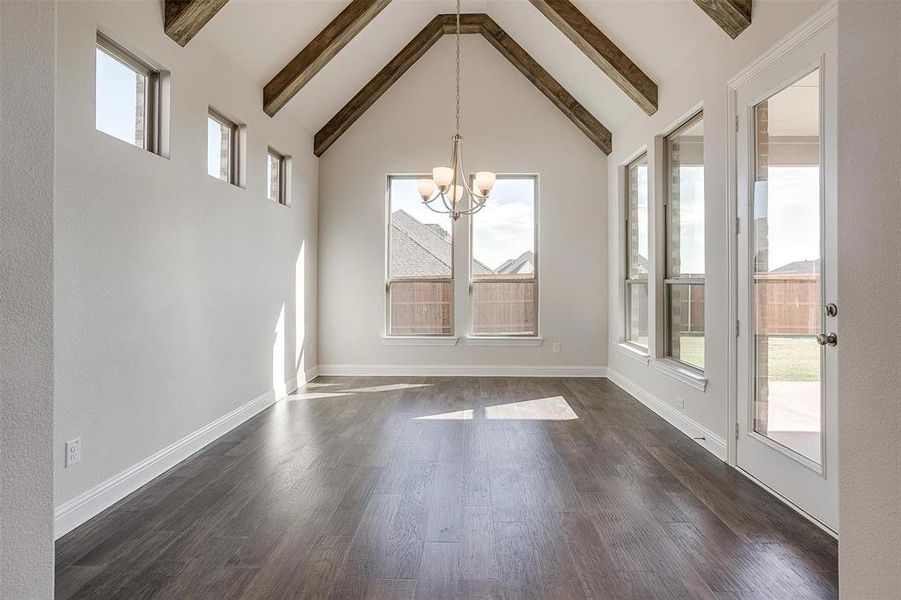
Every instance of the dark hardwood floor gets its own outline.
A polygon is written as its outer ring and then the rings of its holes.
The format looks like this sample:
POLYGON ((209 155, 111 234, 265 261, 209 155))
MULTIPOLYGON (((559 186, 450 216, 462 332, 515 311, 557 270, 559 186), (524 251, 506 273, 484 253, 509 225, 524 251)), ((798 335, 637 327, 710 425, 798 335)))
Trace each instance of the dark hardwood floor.
POLYGON ((731 600, 837 598, 837 549, 835 541, 674 429, 606 379, 422 378, 321 378, 254 418, 57 542, 57 598, 137 598, 466 599, 697 598, 731 600))

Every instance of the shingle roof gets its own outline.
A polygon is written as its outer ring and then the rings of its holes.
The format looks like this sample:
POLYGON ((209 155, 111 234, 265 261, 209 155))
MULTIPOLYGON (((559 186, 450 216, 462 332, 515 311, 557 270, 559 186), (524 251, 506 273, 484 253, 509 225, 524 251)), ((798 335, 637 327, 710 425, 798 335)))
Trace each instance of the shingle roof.
POLYGON ((515 259, 508 259, 494 271, 499 274, 517 274, 530 273, 534 272, 534 255, 532 251, 526 251, 515 259), (527 269, 528 266, 532 268, 527 269))
MULTIPOLYGON (((425 224, 419 221, 403 210, 397 210, 391 214, 391 253, 390 276, 394 278, 415 277, 449 277, 452 272, 452 244, 449 236, 438 233, 446 231, 441 226, 434 224, 425 224)), ((477 274, 487 274, 492 272, 489 268, 475 260, 474 269, 477 274)))

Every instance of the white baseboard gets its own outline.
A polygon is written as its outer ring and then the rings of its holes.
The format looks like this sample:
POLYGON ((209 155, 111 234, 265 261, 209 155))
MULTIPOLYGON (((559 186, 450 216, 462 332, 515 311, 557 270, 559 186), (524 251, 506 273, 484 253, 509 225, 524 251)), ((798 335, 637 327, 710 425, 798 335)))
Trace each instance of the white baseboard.
POLYGON ((727 443, 724 439, 678 410, 625 377, 617 371, 609 370, 607 374, 608 379, 624 390, 661 417, 723 461, 727 462, 727 443))
POLYGON ((420 377, 437 376, 498 377, 606 377, 607 368, 600 366, 524 366, 478 365, 321 365, 316 368, 319 376, 379 376, 420 377))
POLYGON ((314 366, 304 371, 304 379, 305 379, 304 383, 308 383, 320 375, 319 366, 314 366))
MULTIPOLYGON (((71 499, 56 507, 54 514, 54 534, 56 540, 90 519, 190 456, 226 433, 264 410, 276 402, 274 390, 269 390, 256 398, 188 435, 147 458, 76 497, 71 499)), ((286 382, 289 393, 297 388, 297 380, 286 382)))

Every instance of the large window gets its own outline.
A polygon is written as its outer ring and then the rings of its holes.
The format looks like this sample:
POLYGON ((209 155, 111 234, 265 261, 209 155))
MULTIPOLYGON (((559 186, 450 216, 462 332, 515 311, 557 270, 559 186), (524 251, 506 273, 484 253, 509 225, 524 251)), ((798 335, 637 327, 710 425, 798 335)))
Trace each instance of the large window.
POLYGON ((648 193, 648 166, 647 153, 643 155, 628 165, 626 176, 626 267, 624 304, 625 308, 625 341, 648 350, 648 285, 649 263, 649 216, 648 193))
POLYGON ((666 217, 665 236, 666 272, 664 281, 665 323, 665 347, 667 356, 698 369, 704 370, 704 298, 705 265, 704 220, 705 205, 704 196, 703 115, 698 114, 666 138, 666 217))
POLYGON ((472 333, 476 335, 509 336, 538 335, 537 308, 538 293, 537 228, 537 176, 498 176, 487 206, 471 217, 472 247, 471 273, 472 317, 472 333))
POLYGON ((140 148, 159 153, 158 135, 159 93, 160 73, 108 38, 98 32, 95 54, 96 72, 95 126, 98 130, 140 148))
POLYGON ((453 331, 453 241, 452 220, 446 215, 436 214, 424 205, 417 189, 417 180, 429 175, 417 176, 391 176, 388 181, 388 241, 387 272, 388 317, 387 334, 397 336, 428 335, 451 335, 453 331))

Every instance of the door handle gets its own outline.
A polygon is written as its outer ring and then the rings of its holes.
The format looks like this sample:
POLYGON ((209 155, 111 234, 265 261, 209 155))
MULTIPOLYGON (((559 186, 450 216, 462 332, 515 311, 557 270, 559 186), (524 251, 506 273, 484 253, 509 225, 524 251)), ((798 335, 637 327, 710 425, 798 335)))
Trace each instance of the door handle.
POLYGON ((837 346, 837 336, 834 332, 827 334, 823 333, 817 334, 816 339, 817 343, 822 346, 827 346, 825 345, 833 346, 837 346))

